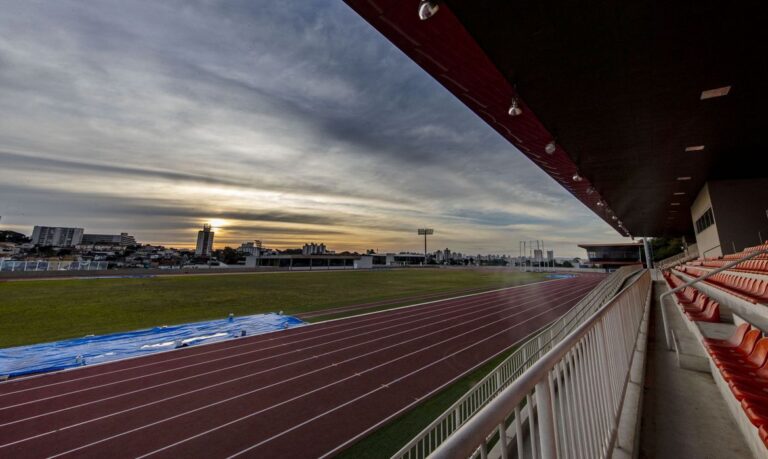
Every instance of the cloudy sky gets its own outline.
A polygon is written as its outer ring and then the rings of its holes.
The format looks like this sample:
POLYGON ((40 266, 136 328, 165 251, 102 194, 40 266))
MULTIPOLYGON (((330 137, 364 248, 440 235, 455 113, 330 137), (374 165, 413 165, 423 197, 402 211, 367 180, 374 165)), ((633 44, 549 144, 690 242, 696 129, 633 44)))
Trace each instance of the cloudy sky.
POLYGON ((30 233, 33 225, 78 226, 95 233, 131 232, 141 241, 178 246, 193 246, 197 230, 205 221, 214 223, 217 247, 260 238, 270 247, 293 247, 309 241, 325 242, 332 249, 420 250, 416 227, 435 227, 432 245, 470 253, 516 253, 519 240, 544 239, 562 256, 584 255, 575 243, 622 240, 617 234, 510 145, 339 0, 155 1, 0 1, 0 228, 30 233))

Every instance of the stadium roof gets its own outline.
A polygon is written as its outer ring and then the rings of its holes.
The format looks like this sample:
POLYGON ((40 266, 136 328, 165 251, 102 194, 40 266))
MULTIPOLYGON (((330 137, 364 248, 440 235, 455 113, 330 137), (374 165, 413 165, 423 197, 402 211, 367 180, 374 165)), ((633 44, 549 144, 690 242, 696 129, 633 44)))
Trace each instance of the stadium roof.
POLYGON ((623 243, 586 243, 578 244, 578 247, 582 248, 601 247, 611 248, 614 247, 641 247, 643 243, 639 242, 623 243))
POLYGON ((438 13, 423 22, 417 14, 419 0, 345 0, 356 11, 504 137, 620 233, 644 236, 692 233, 689 207, 706 180, 763 177, 768 169, 765 141, 758 135, 765 122, 764 110, 767 91, 761 87, 768 78, 768 39, 759 2, 651 2, 631 0, 621 2, 534 0, 442 1, 438 13), (706 91, 725 87, 726 96, 707 98, 706 91), (514 98, 523 112, 517 116, 507 114, 514 98), (549 155, 547 145, 554 141, 555 151, 549 155))

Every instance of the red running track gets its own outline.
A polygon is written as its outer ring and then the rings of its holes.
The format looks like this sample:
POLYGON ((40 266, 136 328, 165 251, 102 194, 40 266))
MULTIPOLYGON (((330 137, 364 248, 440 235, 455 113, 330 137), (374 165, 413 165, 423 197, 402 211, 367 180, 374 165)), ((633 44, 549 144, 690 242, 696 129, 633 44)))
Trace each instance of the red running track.
POLYGON ((601 280, 599 275, 535 283, 315 324, 272 333, 19 380, 0 383, 0 457, 24 458, 29 457, 321 457, 333 454, 564 313, 601 280))

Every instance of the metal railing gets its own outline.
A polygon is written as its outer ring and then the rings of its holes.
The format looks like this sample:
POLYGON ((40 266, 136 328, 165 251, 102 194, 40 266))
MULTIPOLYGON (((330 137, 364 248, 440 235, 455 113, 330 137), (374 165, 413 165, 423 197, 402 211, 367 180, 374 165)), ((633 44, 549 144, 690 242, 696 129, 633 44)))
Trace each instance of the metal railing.
POLYGON ((640 265, 622 267, 607 277, 572 308, 561 317, 538 332, 520 346, 507 358, 395 454, 392 458, 413 459, 424 459, 453 433, 468 421, 476 413, 508 386, 541 357, 619 291, 623 283, 641 269, 640 265))
POLYGON ((667 316, 666 308, 663 302, 664 298, 688 287, 705 280, 716 274, 729 269, 743 262, 751 259, 763 254, 768 253, 768 249, 764 249, 751 252, 747 255, 741 258, 732 261, 703 275, 696 278, 666 292, 662 293, 659 297, 659 303, 661 310, 666 344, 668 350, 673 350, 672 346, 673 342, 667 316))
POLYGON ((619 420, 641 323, 651 297, 651 274, 646 271, 570 333, 437 448, 430 458, 500 457, 506 459, 514 455, 518 458, 557 458, 561 457, 594 458, 611 456, 616 440, 619 420))
POLYGON ((4 260, 0 262, 0 272, 35 271, 70 271, 93 270, 104 270, 108 268, 109 262, 105 261, 62 261, 32 260, 26 261, 4 260))
POLYGON ((691 244, 686 251, 676 255, 667 258, 656 263, 656 267, 660 269, 667 269, 678 264, 693 260, 699 257, 698 247, 697 244, 691 244))

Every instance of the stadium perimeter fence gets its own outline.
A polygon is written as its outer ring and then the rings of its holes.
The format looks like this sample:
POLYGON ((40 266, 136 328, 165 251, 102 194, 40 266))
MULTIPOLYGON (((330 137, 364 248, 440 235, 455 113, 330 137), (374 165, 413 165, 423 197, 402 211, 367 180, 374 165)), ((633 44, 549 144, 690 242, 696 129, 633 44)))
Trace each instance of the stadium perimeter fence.
POLYGON ((0 260, 0 272, 21 272, 25 271, 29 272, 42 271, 76 271, 99 270, 104 270, 108 268, 109 262, 105 261, 28 261, 6 260, 0 260))

